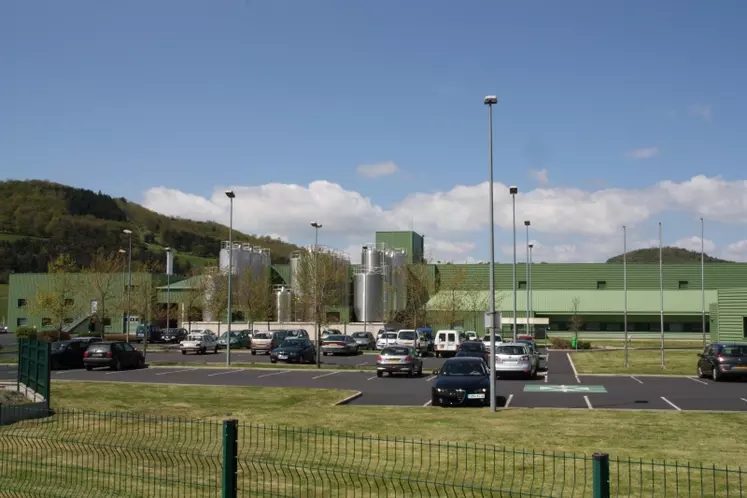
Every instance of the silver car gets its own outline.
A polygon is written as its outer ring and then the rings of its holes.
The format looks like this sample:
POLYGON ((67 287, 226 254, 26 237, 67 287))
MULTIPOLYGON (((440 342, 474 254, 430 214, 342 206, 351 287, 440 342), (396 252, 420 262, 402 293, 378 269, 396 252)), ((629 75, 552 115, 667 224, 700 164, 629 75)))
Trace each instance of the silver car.
POLYGON ((383 349, 377 359, 377 377, 382 377, 385 372, 391 376, 396 373, 405 373, 410 377, 414 375, 421 376, 423 369, 423 361, 416 355, 416 351, 411 347, 405 346, 391 346, 383 349))
POLYGON ((495 358, 495 365, 496 371, 500 374, 521 374, 533 378, 536 376, 538 367, 537 358, 530 350, 528 345, 520 343, 504 343, 496 347, 495 358))
POLYGON ((351 336, 343 335, 338 335, 329 335, 322 340, 321 349, 323 355, 333 354, 332 355, 338 354, 355 355, 359 354, 359 346, 351 336))
POLYGON ((376 349, 376 340, 371 332, 361 331, 363 332, 356 332, 352 334, 352 337, 361 349, 367 349, 371 350, 376 349))

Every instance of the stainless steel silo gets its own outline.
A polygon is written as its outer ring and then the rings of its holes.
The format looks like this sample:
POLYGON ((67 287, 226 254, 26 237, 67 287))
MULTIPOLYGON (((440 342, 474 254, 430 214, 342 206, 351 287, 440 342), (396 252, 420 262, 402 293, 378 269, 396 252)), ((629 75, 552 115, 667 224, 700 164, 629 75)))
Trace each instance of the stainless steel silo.
POLYGON ((357 273, 354 277, 354 310, 358 321, 369 322, 379 322, 383 320, 382 304, 383 276, 379 273, 357 273))
POLYGON ((299 272, 300 268, 301 252, 299 251, 294 251, 291 253, 290 264, 290 271, 291 289, 294 294, 299 295, 301 290, 300 287, 300 277, 299 272))
POLYGON ((367 273, 376 272, 382 265, 382 254, 380 250, 373 245, 364 246, 362 256, 362 263, 367 273))
POLYGON ((280 287, 276 292, 277 321, 281 323, 291 322, 291 312, 292 294, 290 290, 284 287, 280 287))
POLYGON ((231 249, 228 241, 224 241, 221 243, 221 247, 219 255, 219 270, 222 272, 227 272, 229 265, 229 253, 231 249))

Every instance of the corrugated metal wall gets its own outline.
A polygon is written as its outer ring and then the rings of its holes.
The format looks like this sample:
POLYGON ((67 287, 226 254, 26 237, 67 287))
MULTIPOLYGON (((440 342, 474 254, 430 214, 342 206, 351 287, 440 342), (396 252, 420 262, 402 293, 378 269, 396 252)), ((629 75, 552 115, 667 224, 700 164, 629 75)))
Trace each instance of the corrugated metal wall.
POLYGON ((272 280, 273 284, 278 285, 284 285, 291 286, 290 264, 276 264, 272 266, 272 280))
POLYGON ((721 289, 718 293, 718 329, 720 341, 744 341, 747 337, 745 337, 744 323, 744 319, 747 315, 747 288, 735 288, 731 289, 721 289))
POLYGON ((717 342, 719 337, 718 324, 718 303, 714 303, 709 306, 710 337, 711 342, 717 342))

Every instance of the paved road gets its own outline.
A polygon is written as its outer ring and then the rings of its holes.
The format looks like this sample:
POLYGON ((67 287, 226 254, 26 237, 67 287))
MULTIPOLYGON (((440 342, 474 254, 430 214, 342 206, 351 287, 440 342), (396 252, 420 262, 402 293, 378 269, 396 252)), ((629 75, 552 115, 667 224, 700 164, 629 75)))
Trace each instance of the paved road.
MULTIPOLYGON (((617 409, 696 410, 747 411, 747 382, 714 382, 710 380, 685 377, 576 376, 565 352, 551 353, 548 363, 549 372, 535 380, 501 379, 497 381, 498 406, 541 408, 617 409)), ((430 386, 434 376, 425 375, 421 378, 391 377, 377 378, 373 372, 300 370, 236 369, 217 368, 211 369, 184 366, 116 372, 101 370, 92 371, 74 370, 53 372, 53 379, 68 380, 191 384, 204 385, 287 387, 344 389, 360 391, 364 394, 351 404, 425 406, 430 400, 430 386)))

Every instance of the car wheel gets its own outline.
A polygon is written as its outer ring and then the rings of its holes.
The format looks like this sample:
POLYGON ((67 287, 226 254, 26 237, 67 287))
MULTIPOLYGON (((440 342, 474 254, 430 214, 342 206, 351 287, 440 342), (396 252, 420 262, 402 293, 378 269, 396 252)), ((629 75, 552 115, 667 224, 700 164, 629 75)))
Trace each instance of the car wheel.
POLYGON ((186 355, 186 351, 184 350, 182 350, 181 353, 182 355, 186 355))
POLYGON ((272 359, 271 357, 270 362, 274 364, 278 362, 277 361, 276 359, 272 359))
POLYGON ((721 379, 718 369, 715 367, 713 367, 712 372, 712 379, 715 381, 720 381, 721 379))
POLYGON ((214 349, 213 353, 216 354, 218 353, 218 349, 217 345, 214 349))
POLYGON ((410 370, 407 372, 407 376, 410 378, 413 377, 414 373, 414 370, 410 370))
POLYGON ((145 360, 142 358, 140 358, 138 362, 137 368, 141 369, 145 368, 145 360))
POLYGON ((329 354, 326 352, 322 352, 323 356, 327 356, 329 354))
POLYGON ((383 372, 381 371, 377 371, 376 373, 377 377, 381 378, 383 376, 383 372))
POLYGON ((116 360, 113 366, 113 370, 119 371, 122 370, 122 366, 120 361, 118 360, 116 360))
POLYGON ((440 406, 439 398, 436 396, 432 396, 431 405, 432 406, 436 407, 440 406))
POLYGON ((440 358, 440 353, 436 352, 435 351, 435 356, 436 358, 440 358))
POLYGON ((420 378, 423 374, 423 369, 422 365, 421 365, 418 371, 418 375, 420 378))
POLYGON ((251 350, 251 355, 256 355, 256 350, 251 350))
POLYGON ((698 378, 702 378, 706 377, 705 373, 702 370, 701 366, 699 365, 698 364, 697 370, 697 374, 698 378))
POLYGON ((88 371, 92 371, 93 367, 91 366, 85 366, 85 369, 88 371))

